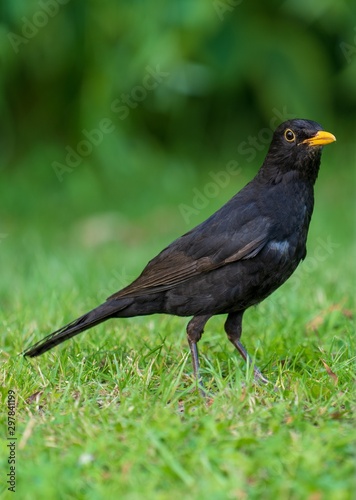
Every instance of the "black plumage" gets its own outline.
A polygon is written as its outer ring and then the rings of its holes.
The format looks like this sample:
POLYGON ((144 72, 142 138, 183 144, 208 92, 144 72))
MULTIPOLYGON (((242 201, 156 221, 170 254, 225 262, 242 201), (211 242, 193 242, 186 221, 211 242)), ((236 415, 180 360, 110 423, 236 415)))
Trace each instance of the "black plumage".
MULTIPOLYGON (((332 134, 324 131, 318 123, 308 120, 294 119, 283 123, 276 129, 266 158, 256 177, 214 214, 196 227, 176 240, 149 262, 139 277, 129 285, 108 298, 106 302, 45 338, 24 352, 24 356, 38 356, 60 343, 89 328, 110 318, 166 313, 181 316, 193 316, 187 327, 188 340, 192 355, 194 372, 198 376, 199 363, 197 345, 207 320, 214 315, 227 314, 225 329, 229 339, 245 359, 249 356, 240 342, 243 312, 251 306, 259 303, 286 281, 306 255, 306 241, 314 204, 313 188, 319 171, 322 146, 336 140, 332 134)), ((255 378, 266 381, 258 369, 254 367, 255 378)))

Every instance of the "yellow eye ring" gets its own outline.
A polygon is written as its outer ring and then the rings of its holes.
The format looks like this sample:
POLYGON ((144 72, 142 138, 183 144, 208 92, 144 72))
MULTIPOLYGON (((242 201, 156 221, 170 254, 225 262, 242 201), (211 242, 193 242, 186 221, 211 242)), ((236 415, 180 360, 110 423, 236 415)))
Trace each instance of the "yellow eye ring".
POLYGON ((286 129, 284 133, 284 135, 285 139, 289 142, 293 142, 295 140, 295 136, 294 132, 290 129, 286 129))

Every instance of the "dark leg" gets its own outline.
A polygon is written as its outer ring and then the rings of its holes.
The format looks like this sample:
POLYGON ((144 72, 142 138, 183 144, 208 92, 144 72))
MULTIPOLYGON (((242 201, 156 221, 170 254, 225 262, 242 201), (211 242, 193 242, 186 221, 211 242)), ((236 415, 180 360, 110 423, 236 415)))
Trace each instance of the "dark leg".
POLYGON ((251 359, 246 350, 240 341, 242 330, 242 319, 244 311, 234 313, 229 314, 224 327, 227 334, 228 338, 238 351, 246 362, 248 361, 251 366, 253 366, 255 380, 260 381, 264 383, 268 383, 268 380, 264 377, 260 371, 253 363, 251 359))
POLYGON ((199 389, 202 395, 205 396, 203 386, 199 372, 199 357, 198 352, 197 343, 200 339, 203 333, 205 324, 209 319, 212 315, 206 315, 202 316, 194 316, 187 326, 187 331, 188 343, 190 348, 192 359, 194 375, 199 385, 199 389))

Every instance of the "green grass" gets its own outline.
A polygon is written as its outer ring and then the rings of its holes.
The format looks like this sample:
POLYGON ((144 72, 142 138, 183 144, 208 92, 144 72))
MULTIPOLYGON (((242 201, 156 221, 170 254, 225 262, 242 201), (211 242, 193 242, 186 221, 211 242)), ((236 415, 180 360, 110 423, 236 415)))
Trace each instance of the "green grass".
MULTIPOLYGON (((350 243, 351 219, 341 228, 335 218, 335 209, 326 198, 319 201, 312 227, 308 257, 291 279, 271 297, 245 314, 243 342, 272 384, 262 387, 254 384, 249 370, 228 342, 223 330, 223 317, 213 318, 208 324, 200 346, 203 379, 210 396, 206 402, 196 392, 185 336, 186 318, 155 316, 107 322, 39 358, 28 360, 15 355, 31 343, 92 307, 136 275, 151 256, 165 244, 184 230, 183 224, 156 239, 133 226, 129 248, 122 241, 87 247, 79 237, 67 238, 72 228, 59 233, 46 228, 44 233, 24 228, 10 234, 2 241, 0 251, 3 264, 0 292, 3 306, 0 313, 2 327, 0 376, 1 382, 3 437, 8 437, 5 418, 8 390, 16 392, 16 492, 19 498, 82 499, 122 498, 127 499, 275 499, 346 500, 355 498, 355 360, 353 315, 354 311, 354 249, 350 243), (338 246, 320 256, 320 240, 329 238, 338 246)), ((12 498, 5 485, 8 468, 5 438, 0 458, 3 498, 12 498)), ((340 200, 339 211, 348 204, 340 200)))

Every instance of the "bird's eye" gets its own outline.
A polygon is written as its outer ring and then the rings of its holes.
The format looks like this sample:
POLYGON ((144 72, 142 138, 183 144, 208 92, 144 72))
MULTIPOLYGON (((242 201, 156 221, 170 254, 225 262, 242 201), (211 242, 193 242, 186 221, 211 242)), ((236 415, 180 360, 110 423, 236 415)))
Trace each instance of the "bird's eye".
POLYGON ((290 129, 286 129, 285 133, 284 134, 285 139, 289 142, 293 142, 295 140, 295 136, 294 132, 290 129))

